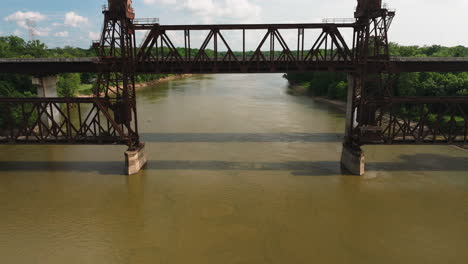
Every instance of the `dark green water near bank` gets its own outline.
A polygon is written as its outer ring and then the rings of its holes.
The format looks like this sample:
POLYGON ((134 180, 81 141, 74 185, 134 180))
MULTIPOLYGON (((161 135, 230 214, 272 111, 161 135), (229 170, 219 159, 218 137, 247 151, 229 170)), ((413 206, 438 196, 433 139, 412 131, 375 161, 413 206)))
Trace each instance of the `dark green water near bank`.
POLYGON ((122 176, 124 146, 0 146, 0 263, 278 263, 466 263, 468 256, 468 152, 448 146, 378 146, 366 147, 368 173, 363 177, 350 176, 341 171, 339 162, 344 121, 343 114, 305 97, 287 95, 287 82, 278 75, 203 75, 162 83, 156 88, 145 88, 138 93, 141 134, 147 146, 150 161, 145 171, 131 177, 122 176))

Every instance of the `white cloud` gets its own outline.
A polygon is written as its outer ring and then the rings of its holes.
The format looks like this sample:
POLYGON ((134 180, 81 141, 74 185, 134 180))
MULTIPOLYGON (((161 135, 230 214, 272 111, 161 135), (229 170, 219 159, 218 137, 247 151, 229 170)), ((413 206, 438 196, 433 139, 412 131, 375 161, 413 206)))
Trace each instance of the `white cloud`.
POLYGON ((26 21, 31 21, 36 22, 44 20, 48 17, 38 12, 23 12, 19 11, 15 13, 8 16, 4 18, 6 22, 7 21, 12 21, 17 22, 19 26, 23 26, 26 25, 26 21))
POLYGON ((158 4, 156 3, 161 4, 176 4, 176 0, 144 0, 142 1, 146 4, 158 4))
POLYGON ((79 15, 74 12, 67 12, 65 16, 64 24, 68 26, 75 27, 80 27, 84 25, 87 25, 89 21, 88 18, 84 17, 79 15))
POLYGON ((102 34, 95 32, 89 32, 88 35, 89 39, 94 40, 99 40, 101 36, 100 35, 102 34))
POLYGON ((20 30, 16 29, 13 33, 13 35, 17 36, 21 36, 23 34, 20 30))
POLYGON ((47 17, 44 15, 38 12, 25 12, 17 11, 17 12, 10 15, 4 18, 5 21, 11 21, 15 22, 21 27, 27 29, 29 29, 31 24, 33 24, 37 22, 45 20, 47 17))
MULTIPOLYGON (((4 18, 5 21, 9 21, 16 22, 19 27, 29 30, 30 34, 34 36, 48 36, 51 28, 41 28, 36 26, 36 23, 47 19, 48 17, 38 12, 24 12, 18 11, 4 18)), ((23 33, 17 29, 13 34, 18 36, 23 33)))
POLYGON ((56 32, 54 35, 54 36, 59 37, 67 37, 69 36, 69 32, 68 31, 64 31, 62 32, 56 32))
POLYGON ((43 37, 44 36, 48 36, 51 30, 50 28, 31 28, 29 29, 33 36, 43 37))
POLYGON ((226 0, 224 9, 225 8, 224 12, 225 12, 224 16, 230 16, 234 18, 245 19, 257 20, 260 16, 261 10, 260 6, 257 5, 249 2, 249 0, 226 0))
POLYGON ((150 5, 162 4, 173 5, 177 8, 181 8, 186 10, 203 19, 203 23, 208 23, 213 22, 214 19, 219 18, 230 20, 236 20, 236 22, 249 22, 251 23, 260 21, 261 7, 250 0, 222 0, 218 1, 210 0, 144 0, 144 3, 150 5))

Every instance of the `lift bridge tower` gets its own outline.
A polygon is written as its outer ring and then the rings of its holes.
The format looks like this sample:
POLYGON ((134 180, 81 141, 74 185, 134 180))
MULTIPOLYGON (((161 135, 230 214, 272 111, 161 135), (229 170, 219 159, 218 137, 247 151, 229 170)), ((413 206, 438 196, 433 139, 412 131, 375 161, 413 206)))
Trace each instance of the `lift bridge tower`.
MULTIPOLYGON (((100 41, 93 44, 99 58, 100 63, 105 65, 110 71, 101 72, 98 74, 97 83, 94 92, 94 97, 102 100, 106 112, 103 111, 109 122, 113 123, 119 135, 124 138, 125 142, 129 147, 129 151, 126 152, 127 160, 128 173, 132 175, 132 164, 136 163, 131 159, 139 159, 141 163, 146 163, 146 158, 140 156, 143 151, 144 146, 139 140, 135 85, 136 78, 135 49, 135 31, 133 27, 133 22, 135 15, 132 5, 132 0, 108 0, 108 5, 103 6, 104 24, 100 41)), ((145 164, 141 164, 136 167, 142 167, 145 164)))
POLYGON ((382 4, 382 0, 358 0, 355 16, 356 21, 354 29, 353 44, 353 52, 354 62, 357 67, 357 71, 348 75, 348 101, 346 121, 346 127, 344 147, 342 157, 342 165, 355 174, 364 175, 364 157, 361 147, 363 138, 368 142, 373 140, 380 141, 381 133, 380 129, 377 125, 376 116, 377 110, 380 106, 367 102, 371 99, 380 99, 392 97, 393 93, 392 88, 392 78, 388 74, 384 74, 387 70, 390 60, 388 34, 389 29, 395 15, 395 11, 387 9, 387 6, 382 4), (380 62, 381 68, 375 69, 376 62, 380 62))
POLYGON ((113 113, 114 121, 119 124, 127 138, 130 148, 135 147, 138 143, 138 131, 135 98, 135 52, 134 48, 135 42, 135 33, 132 27, 132 22, 135 16, 131 4, 132 0, 108 0, 108 5, 103 7, 104 23, 100 41, 94 45, 101 63, 106 64, 112 71, 98 74, 98 81, 93 95, 98 98, 103 97, 111 103, 107 106, 113 113))

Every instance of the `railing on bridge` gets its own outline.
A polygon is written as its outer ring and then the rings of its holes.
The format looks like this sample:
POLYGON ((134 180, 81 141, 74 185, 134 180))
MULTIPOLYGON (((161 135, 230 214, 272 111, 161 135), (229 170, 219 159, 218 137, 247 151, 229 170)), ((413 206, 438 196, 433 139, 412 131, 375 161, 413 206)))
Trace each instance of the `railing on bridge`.
POLYGON ((397 97, 367 100, 362 110, 362 114, 357 116, 363 120, 362 125, 355 128, 360 136, 360 140, 362 144, 453 144, 464 145, 468 144, 468 97, 397 97), (371 123, 365 122, 372 119, 371 123))
POLYGON ((415 62, 419 63, 432 62, 468 62, 468 57, 391 57, 391 61, 398 62, 415 62))
POLYGON ((322 20, 322 23, 331 24, 341 24, 352 23, 356 23, 356 18, 326 18, 322 20))
POLYGON ((42 144, 127 144, 128 140, 123 126, 117 124, 111 116, 105 116, 110 113, 114 117, 114 113, 104 108, 109 104, 109 100, 94 98, 0 98, 0 108, 2 111, 0 114, 0 123, 3 127, 0 130, 0 144, 24 144, 29 143, 42 144))
POLYGON ((134 19, 133 22, 134 25, 154 25, 159 24, 159 18, 136 18, 138 19, 134 19))
POLYGON ((98 57, 82 57, 78 58, 36 58, 32 59, 28 58, 15 58, 1 59, 0 57, 0 63, 52 63, 71 62, 69 63, 78 62, 94 62, 96 63, 100 61, 98 57))

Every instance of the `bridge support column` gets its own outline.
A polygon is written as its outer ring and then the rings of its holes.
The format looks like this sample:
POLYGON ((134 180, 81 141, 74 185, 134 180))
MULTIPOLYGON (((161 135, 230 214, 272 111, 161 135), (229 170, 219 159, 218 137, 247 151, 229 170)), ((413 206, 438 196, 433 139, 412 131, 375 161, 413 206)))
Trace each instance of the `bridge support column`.
MULTIPOLYGON (((58 79, 58 75, 49 75, 51 76, 32 77, 32 84, 37 86, 37 93, 39 98, 51 98, 58 97, 57 87, 58 79)), ((48 116, 47 114, 42 114, 41 119, 42 123, 49 128, 51 128, 53 124, 52 120, 48 116)), ((47 110, 48 114, 53 117, 54 117, 54 122, 59 120, 55 120, 60 115, 57 109, 52 108, 52 109, 47 110)))
POLYGON ((343 147, 341 159, 341 164, 343 168, 347 170, 354 175, 356 175, 361 176, 365 174, 365 158, 364 153, 361 148, 354 148, 344 144, 343 147))
POLYGON ((346 122, 345 135, 341 159, 341 166, 353 174, 361 176, 365 174, 365 159, 364 154, 360 146, 355 143, 355 139, 353 137, 354 124, 356 123, 356 111, 355 102, 356 94, 360 91, 361 87, 361 80, 357 74, 348 74, 348 84, 346 116, 346 122))
POLYGON ((57 97, 57 90, 58 76, 56 75, 50 75, 52 76, 33 77, 32 80, 33 84, 37 86, 38 97, 57 97))
POLYGON ((146 165, 147 161, 147 157, 145 151, 145 144, 141 143, 137 148, 129 150, 125 152, 125 159, 126 163, 125 172, 127 175, 131 175, 136 174, 146 165))

